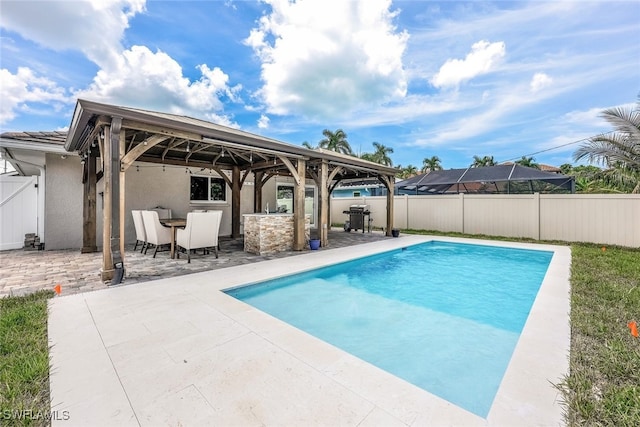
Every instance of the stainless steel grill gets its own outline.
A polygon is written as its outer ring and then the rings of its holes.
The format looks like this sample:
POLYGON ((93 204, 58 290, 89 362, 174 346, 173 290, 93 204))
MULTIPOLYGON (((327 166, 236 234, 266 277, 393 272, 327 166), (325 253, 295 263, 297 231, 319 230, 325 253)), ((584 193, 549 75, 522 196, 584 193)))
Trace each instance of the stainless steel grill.
POLYGON ((349 215, 348 219, 345 223, 344 228, 345 231, 349 232, 352 230, 358 231, 356 230, 362 229, 363 234, 365 231, 365 224, 369 233, 371 230, 371 219, 370 214, 369 205, 360 204, 362 205, 351 205, 349 210, 342 211, 343 213, 349 215))

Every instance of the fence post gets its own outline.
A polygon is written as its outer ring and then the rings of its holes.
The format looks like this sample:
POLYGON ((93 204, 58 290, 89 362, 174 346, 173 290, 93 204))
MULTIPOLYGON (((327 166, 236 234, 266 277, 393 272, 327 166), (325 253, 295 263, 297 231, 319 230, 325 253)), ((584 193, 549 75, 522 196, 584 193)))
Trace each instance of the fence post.
POLYGON ((540 227, 541 229, 540 206, 540 192, 535 192, 534 195, 535 208, 534 213, 536 217, 535 220, 535 228, 536 226, 535 235, 537 240, 540 240, 541 236, 541 232, 540 227))
POLYGON ((459 193, 460 204, 461 220, 461 233, 465 233, 465 204, 464 193, 459 193))
POLYGON ((406 224, 406 229, 409 229, 410 219, 410 212, 409 199, 407 194, 405 194, 405 205, 406 219, 405 226, 406 224))

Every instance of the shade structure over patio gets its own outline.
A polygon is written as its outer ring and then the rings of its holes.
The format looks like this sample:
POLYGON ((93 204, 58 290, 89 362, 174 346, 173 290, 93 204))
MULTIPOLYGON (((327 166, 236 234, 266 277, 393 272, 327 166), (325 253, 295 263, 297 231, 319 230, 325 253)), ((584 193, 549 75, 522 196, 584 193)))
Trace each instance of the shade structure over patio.
POLYGON ((515 164, 470 168, 433 171, 429 173, 416 176, 397 183, 395 187, 398 194, 415 194, 419 195, 457 193, 481 193, 516 194, 540 192, 545 193, 574 193, 574 177, 559 174, 546 172, 533 168, 526 167, 515 164))
POLYGON ((327 244, 329 221, 329 195, 340 181, 362 176, 375 177, 387 187, 387 234, 393 227, 393 191, 395 169, 336 152, 319 149, 313 150, 198 119, 166 113, 78 100, 65 143, 65 150, 78 153, 83 159, 84 205, 83 250, 90 251, 96 249, 96 182, 104 178, 103 241, 103 279, 110 280, 124 271, 124 227, 125 205, 124 182, 126 170, 135 162, 141 162, 202 168, 215 171, 222 177, 232 190, 232 238, 240 235, 241 198, 240 191, 249 173, 254 173, 254 212, 258 212, 262 205, 262 189, 265 183, 274 176, 288 176, 294 179, 294 250, 302 250, 305 246, 304 214, 305 182, 307 177, 312 178, 320 192, 318 207, 318 233, 323 246, 327 244))

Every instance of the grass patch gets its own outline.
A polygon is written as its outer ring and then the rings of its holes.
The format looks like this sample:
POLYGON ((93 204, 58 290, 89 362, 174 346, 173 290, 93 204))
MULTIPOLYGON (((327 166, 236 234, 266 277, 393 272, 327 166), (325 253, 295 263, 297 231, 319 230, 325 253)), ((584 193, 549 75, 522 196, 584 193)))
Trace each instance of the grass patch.
MULTIPOLYGON (((571 276, 571 331, 570 374, 555 386, 562 392, 565 408, 565 416, 568 426, 591 426, 640 427, 640 339, 631 336, 627 323, 634 319, 640 326, 640 249, 635 249, 606 246, 603 252, 602 245, 586 244, 571 244, 572 255, 571 276)), ((512 238, 418 230, 402 230, 411 234, 435 235, 568 245, 564 242, 539 241, 527 238, 512 238)))
POLYGON ((47 300, 53 296, 53 291, 41 291, 27 296, 0 298, 0 426, 37 426, 50 424, 45 418, 50 411, 49 386, 49 367, 47 321, 47 300))
POLYGON ((560 386, 567 404, 567 420, 570 425, 640 426, 640 339, 631 336, 627 323, 633 319, 640 324, 640 250, 607 247, 604 252, 596 245, 572 245, 572 260, 571 275, 572 295, 571 328, 572 336, 570 361, 571 373, 560 386))

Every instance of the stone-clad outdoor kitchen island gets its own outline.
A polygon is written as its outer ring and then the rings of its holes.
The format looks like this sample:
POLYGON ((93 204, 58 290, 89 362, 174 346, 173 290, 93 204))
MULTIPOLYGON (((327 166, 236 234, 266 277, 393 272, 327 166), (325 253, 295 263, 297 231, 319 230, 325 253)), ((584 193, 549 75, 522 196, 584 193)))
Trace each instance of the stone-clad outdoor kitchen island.
MULTIPOLYGON (((293 214, 283 213, 266 214, 261 213, 243 215, 244 219, 244 248, 245 252, 261 255, 283 251, 288 251, 293 249, 294 220, 293 214)), ((305 215, 305 241, 308 241, 310 236, 310 215, 305 215)))

